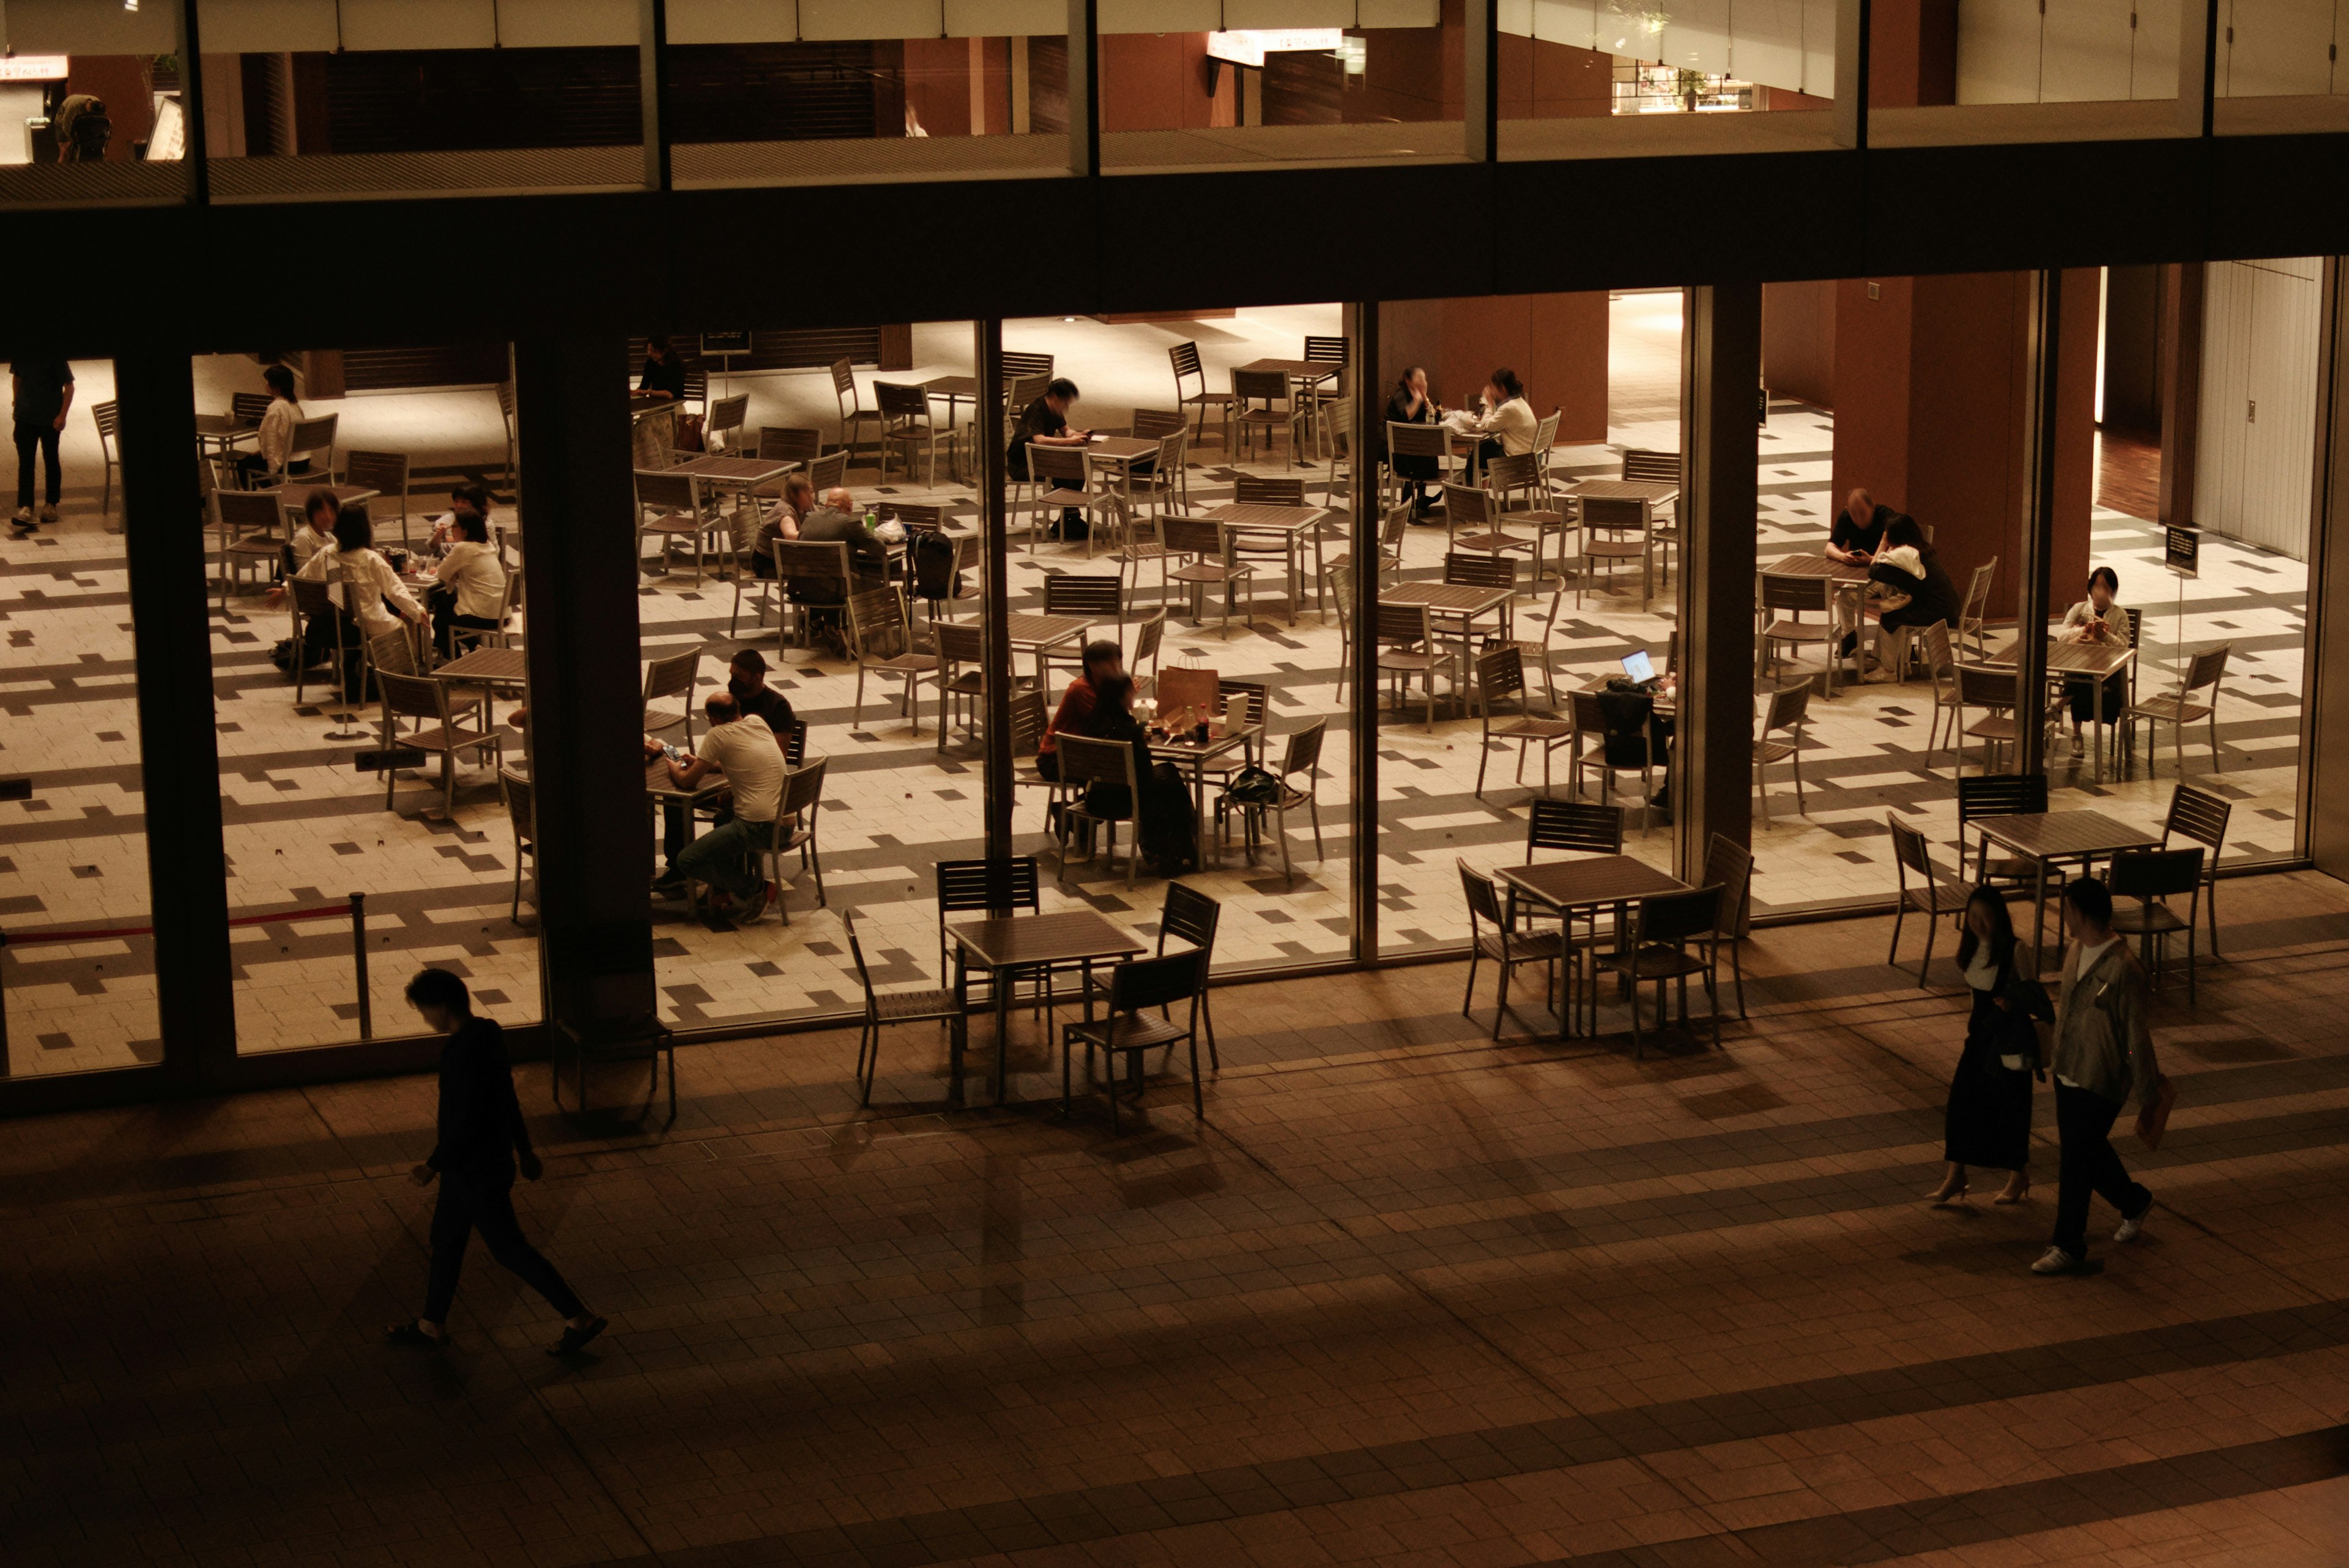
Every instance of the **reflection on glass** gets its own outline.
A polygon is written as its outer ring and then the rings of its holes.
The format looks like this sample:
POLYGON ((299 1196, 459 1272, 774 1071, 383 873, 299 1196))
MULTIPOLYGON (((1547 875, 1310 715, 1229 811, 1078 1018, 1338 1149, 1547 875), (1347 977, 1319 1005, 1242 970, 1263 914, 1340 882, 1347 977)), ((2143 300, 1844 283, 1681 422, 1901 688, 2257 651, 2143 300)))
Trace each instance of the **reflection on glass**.
POLYGON ((14 1076, 110 1068, 160 1061, 140 741, 119 492, 104 484, 115 408, 111 361, 16 359, 16 417, 62 411, 56 489, 40 457, 19 475, 16 497, 34 526, 10 528, 1 544, 8 638, 5 667, 11 774, 22 782, 0 796, 0 916, 8 941, 0 950, 0 1008, 5 1008, 5 1058, 0 1068, 14 1076))
POLYGON ((29 38, 0 61, 0 206, 177 201, 186 193, 180 71, 170 44, 173 29, 166 15, 160 28, 133 16, 118 20, 102 14, 93 16, 52 16, 11 31, 44 40, 38 47, 29 38), (146 39, 160 39, 160 53, 119 52, 146 39))

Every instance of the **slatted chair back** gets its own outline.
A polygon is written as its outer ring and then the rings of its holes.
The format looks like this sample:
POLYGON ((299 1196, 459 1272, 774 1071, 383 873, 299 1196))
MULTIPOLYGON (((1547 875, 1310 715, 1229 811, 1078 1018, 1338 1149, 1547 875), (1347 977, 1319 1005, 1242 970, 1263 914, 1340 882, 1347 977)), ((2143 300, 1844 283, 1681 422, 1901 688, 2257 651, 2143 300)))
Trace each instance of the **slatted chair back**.
MULTIPOLYGON (((1586 496, 1578 499, 1577 504, 1580 521, 1586 529, 1608 532, 1641 532, 1649 526, 1651 504, 1643 499, 1586 496)), ((1765 585, 1772 579, 1764 577, 1765 585)))
POLYGON ((1806 722, 1811 689, 1807 683, 1795 683, 1772 691, 1767 701, 1763 732, 1765 735, 1781 730, 1797 727, 1806 722))
POLYGON ((1750 853, 1722 834, 1713 834, 1709 842, 1700 883, 1722 888, 1720 930, 1733 938, 1744 934, 1750 913, 1750 890, 1754 858, 1750 853))
POLYGON ((2201 881, 2205 850, 2199 845, 2189 848, 2137 850, 2119 853, 2113 857, 2107 880, 2112 898, 2159 898, 2196 893, 2201 881))
POLYGON ((698 514, 700 509, 700 489, 693 475, 671 472, 636 470, 635 474, 636 494, 639 508, 688 515, 698 514))
POLYGON ((1135 786, 1135 758, 1132 743, 1067 733, 1055 736, 1061 782, 1072 787, 1102 783, 1135 786))
POLYGON ((815 542, 778 539, 772 546, 780 579, 794 583, 833 582, 844 585, 852 578, 846 543, 842 541, 815 542))
POLYGON ((1623 481, 1668 483, 1677 485, 1682 483, 1682 462, 1681 452, 1638 449, 1626 449, 1622 455, 1620 477, 1623 481))
POLYGON ((1526 839, 1526 864, 1531 864, 1536 851, 1545 849, 1589 854, 1620 854, 1623 836, 1624 810, 1611 805, 1537 797, 1531 804, 1526 839))
POLYGON ((1441 486, 1450 530, 1456 531, 1462 528, 1488 529, 1495 524, 1499 509, 1492 493, 1483 489, 1447 483, 1441 486))
POLYGON ((679 400, 680 406, 691 405, 702 410, 706 416, 709 407, 709 379, 707 369, 700 364, 688 362, 681 367, 682 396, 679 400))
POLYGON ((942 532, 945 528, 947 508, 942 504, 891 501, 884 501, 875 507, 878 516, 885 520, 894 518, 902 524, 909 535, 942 532))
POLYGON ((1007 377, 1030 378, 1040 377, 1048 381, 1053 375, 1056 362, 1054 354, 1006 350, 1001 357, 1003 370, 1007 377))
POLYGON ((1236 400, 1244 405, 1256 403, 1277 404, 1287 400, 1288 393, 1288 379, 1284 372, 1234 369, 1232 373, 1232 389, 1236 400))
POLYGON ((1129 1014, 1195 998, 1202 986, 1206 959, 1204 950, 1194 949, 1172 954, 1121 961, 1112 970, 1108 1007, 1112 1014, 1129 1014))
POLYGON ((1471 915, 1472 940, 1479 923, 1489 923, 1497 929, 1506 929, 1499 898, 1493 877, 1471 868, 1464 858, 1455 857, 1455 864, 1460 877, 1464 898, 1471 915))
POLYGON ((1286 740, 1279 774, 1283 782, 1300 773, 1309 774, 1317 769, 1326 736, 1328 721, 1326 717, 1290 733, 1286 740))
POLYGON ((1330 337, 1307 336, 1304 340, 1304 360, 1315 363, 1344 364, 1347 359, 1349 341, 1344 336, 1330 337))
POLYGON ((1081 449, 1064 447, 1044 447, 1030 443, 1027 450, 1027 461, 1031 479, 1059 489, 1081 493, 1089 490, 1089 454, 1081 449))
POLYGON ((2013 670, 1991 668, 1960 662, 1956 667, 1960 701, 1965 706, 2013 710, 2016 701, 2016 679, 2013 670))
POLYGON ((843 925, 851 951, 852 959, 864 995, 865 1015, 868 1021, 878 1021, 878 995, 862 950, 853 910, 843 910, 842 914, 843 925))
POLYGON ((985 657, 983 628, 977 622, 939 622, 932 628, 934 644, 940 659, 948 666, 963 665, 984 666, 985 657))
POLYGON ((756 454, 761 460, 810 463, 822 454, 821 432, 812 429, 767 426, 760 430, 756 454))
POLYGON ((1954 663, 1950 628, 1946 622, 1933 621, 1928 623, 1923 631, 1923 643, 1927 666, 1936 683, 1937 689, 1951 677, 1954 663))
POLYGON ((1958 820, 1961 829, 1976 819, 2005 815, 2043 814, 2048 810, 2049 794, 2046 774, 1994 774, 1958 779, 1958 820))
POLYGON ((1546 506, 1538 453, 1530 452, 1520 454, 1506 454, 1491 459, 1486 465, 1485 474, 1485 490, 1501 500, 1505 510, 1509 509, 1512 500, 1524 503, 1514 510, 1541 510, 1546 506))
POLYGON ((1440 461, 1449 454, 1449 434, 1442 426, 1429 423, 1389 421, 1386 426, 1390 457, 1427 458, 1440 461))
POLYGON ((1123 622, 1123 584, 1118 575, 1061 574, 1049 576, 1044 579, 1043 614, 1053 616, 1081 617, 1092 621, 1123 622))
POLYGON ((815 495, 820 502, 832 490, 844 484, 850 454, 844 449, 812 459, 807 463, 806 470, 815 495))
POLYGON ((399 717, 431 720, 445 725, 449 718, 445 701, 447 690, 444 683, 428 677, 407 675, 378 670, 377 682, 387 713, 399 717))
MULTIPOLYGON (((1158 434, 1159 451, 1154 462, 1154 472, 1162 477, 1164 482, 1171 483, 1182 472, 1189 433, 1186 429, 1158 434)), ((1138 436, 1145 433, 1137 430, 1138 436)))
POLYGON ((336 607, 328 583, 298 577, 287 578, 295 612, 305 619, 316 617, 335 615, 336 607))
POLYGON ((1976 567, 1963 599, 1959 626, 1960 643, 1980 646, 1989 597, 1998 565, 1997 557, 1992 558, 1976 567))
POLYGON ((1392 556, 1398 564, 1411 522, 1413 509, 1408 502, 1386 509, 1382 519, 1380 541, 1381 550, 1392 556))
POLYGON ((1521 652, 1514 644, 1505 644, 1485 650, 1476 658, 1476 681, 1481 701, 1488 710, 1493 701, 1524 692, 1525 683, 1521 652))
POLYGON ((1451 553, 1444 558, 1444 581, 1448 585, 1515 589, 1516 565, 1511 557, 1498 556, 1481 556, 1464 553, 1451 553))
POLYGON ((1186 378, 1199 377, 1204 388, 1204 369, 1196 342, 1186 341, 1171 346, 1169 349, 1170 362, 1178 385, 1178 397, 1182 392, 1182 383, 1186 378))
POLYGON ((1192 556, 1221 562, 1227 560, 1227 540, 1222 524, 1215 519, 1171 515, 1161 519, 1161 535, 1169 555, 1192 556))
POLYGON ((696 686, 701 655, 698 648, 650 661, 647 667, 643 700, 647 704, 661 699, 682 696, 689 705, 696 686))
POLYGON ((535 844, 533 784, 529 777, 510 768, 501 768, 499 776, 512 829, 519 842, 527 847, 535 844))
POLYGON ((2173 835, 2207 846, 2214 858, 2222 848, 2231 815, 2232 804, 2222 797, 2182 783, 2175 787, 2164 826, 2163 839, 2165 846, 2173 835))
POLYGON ((1009 728, 1014 758, 1034 758, 1038 753, 1041 739, 1050 722, 1042 691, 1032 687, 1015 691, 1012 698, 1009 728))
POLYGON ((2179 690, 2180 698, 2189 697, 2195 692, 2215 687, 2223 678, 2231 650, 2231 644, 2222 644, 2195 655, 2189 664, 2179 690))
POLYGON ((1133 652, 1127 662, 1128 672, 1140 680, 1143 668, 1146 663, 1154 674, 1157 667, 1165 627, 1166 612, 1161 608, 1138 624, 1133 652))
POLYGON ((888 659, 912 651, 912 638, 903 597, 893 584, 851 593, 845 605, 851 652, 859 659, 888 659))
POLYGON ((1562 410, 1555 409, 1538 421, 1533 452, 1546 473, 1550 452, 1556 442, 1557 431, 1562 421, 1562 410))
POLYGON ((1428 607, 1424 605, 1399 605, 1381 603, 1376 607, 1375 635, 1378 641, 1394 646, 1432 647, 1428 607))
POLYGON ((422 673, 418 668, 414 647, 406 630, 402 628, 368 639, 367 645, 368 663, 378 672, 414 676, 422 673))
POLYGON ((1833 586, 1830 579, 1795 576, 1764 573, 1761 578, 1763 608, 1769 612, 1786 611, 1798 615, 1815 612, 1825 618, 1832 614, 1833 586))
POLYGON ((239 392, 232 394, 231 406, 231 416, 238 423, 248 428, 258 427, 274 399, 271 393, 239 392))
POLYGON ((338 428, 338 413, 297 421, 289 438, 287 459, 289 463, 296 458, 311 458, 323 452, 326 458, 320 471, 329 476, 335 472, 335 454, 338 428))
POLYGON ((1185 435, 1189 427, 1185 417, 1178 411, 1144 409, 1135 409, 1133 415, 1132 431, 1136 438, 1162 440, 1165 437, 1185 435))
POLYGON ((406 499, 409 491, 409 460, 407 454, 353 450, 345 455, 345 472, 347 482, 354 486, 376 490, 387 501, 399 505, 404 514, 406 499))
POLYGON ((1184 883, 1171 880, 1167 886, 1158 936, 1158 951, 1164 954, 1169 936, 1211 956, 1220 919, 1220 902, 1184 883))
POLYGON ((2127 645, 2133 649, 2141 647, 2143 611, 2137 607, 2121 607, 2121 613, 2126 619, 2127 628, 2127 645))
POLYGON ((256 532, 277 537, 285 514, 278 493, 221 489, 213 491, 212 500, 217 523, 225 529, 256 532))
POLYGON ((876 381, 874 388, 877 408, 885 424, 896 427, 928 423, 930 408, 927 391, 919 386, 876 381))
POLYGON ((933 885, 941 917, 952 913, 982 912, 997 916, 1040 912, 1039 864, 1034 856, 1005 858, 936 862, 933 885))
POLYGON ((1718 934, 1723 901, 1720 887, 1705 887, 1688 890, 1651 895, 1639 900, 1634 919, 1634 945, 1659 943, 1677 945, 1695 938, 1718 934))
POLYGON ((1305 506, 1305 481, 1300 478, 1265 477, 1242 473, 1235 479, 1234 503, 1243 504, 1260 504, 1295 506, 1305 506))
POLYGON ((1247 699, 1246 723, 1259 727, 1266 723, 1268 715, 1269 683, 1223 678, 1218 680, 1218 696, 1226 706, 1234 696, 1247 699))
POLYGON ((748 394, 736 394, 717 400, 710 405, 705 430, 712 435, 728 435, 743 428, 746 421, 749 400, 748 394))
POLYGON ((1007 375, 1007 405, 1015 417, 1047 393, 1051 377, 1046 374, 1007 375))
POLYGON ((1897 867, 1900 869, 1900 885, 1905 888, 1909 873, 1916 874, 1929 888, 1935 885, 1935 875, 1927 841, 1921 831, 1889 815, 1888 825, 1892 839, 1897 867))
POLYGON ((820 758, 814 763, 798 766, 787 774, 784 791, 778 814, 778 820, 795 818, 815 810, 820 806, 829 758, 820 758))
POLYGON ((781 737, 786 764, 789 768, 800 768, 804 762, 809 728, 808 721, 795 717, 787 727, 787 732, 781 737))
POLYGON ((851 400, 851 406, 857 394, 851 358, 843 358, 830 366, 830 373, 837 396, 851 400))

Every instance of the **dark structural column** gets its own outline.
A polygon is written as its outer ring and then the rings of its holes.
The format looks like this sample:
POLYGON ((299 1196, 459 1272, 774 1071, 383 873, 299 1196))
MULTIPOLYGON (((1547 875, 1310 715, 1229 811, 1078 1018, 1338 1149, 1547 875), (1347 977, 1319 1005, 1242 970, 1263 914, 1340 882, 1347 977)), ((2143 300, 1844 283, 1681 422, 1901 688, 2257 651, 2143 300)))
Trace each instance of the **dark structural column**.
POLYGON ((1491 162, 1499 161, 1498 136, 1500 91, 1498 10, 1502 0, 1465 0, 1464 36, 1464 155, 1472 161, 1491 162))
POLYGON ((2164 266, 2158 365, 2161 435, 2158 522, 2193 524, 2198 472, 2206 272, 2201 261, 2164 266))
POLYGON ((975 414, 979 463, 983 562, 981 600, 984 667, 989 673, 985 691, 983 795, 985 803, 985 856, 990 859, 1011 857, 1016 789, 1010 742, 1011 657, 1008 632, 1007 443, 1001 322, 991 317, 975 323, 974 365, 979 389, 975 414))
POLYGON ((125 530, 141 750, 158 1002, 168 1076, 182 1086, 223 1080, 233 1065, 235 1045, 222 814, 209 633, 205 551, 195 484, 194 400, 190 359, 184 352, 155 350, 116 359, 125 530))
POLYGON ((1357 961, 1373 961, 1378 951, 1377 719, 1380 691, 1374 628, 1381 576, 1377 568, 1381 517, 1377 458, 1383 437, 1384 400, 1380 373, 1380 305, 1373 302, 1349 302, 1344 307, 1344 328, 1349 343, 1348 386, 1352 389, 1353 427, 1348 437, 1352 475, 1350 558, 1355 565, 1351 603, 1346 611, 1354 633, 1347 656, 1351 661, 1350 767, 1351 939, 1357 961))
POLYGON ((1096 0, 1069 0, 1066 99, 1069 138, 1069 168, 1074 175, 1089 176, 1100 173, 1099 43, 1096 0))
POLYGON ((656 1002, 650 929, 648 822, 637 738, 642 731, 637 558, 634 526, 626 344, 620 331, 582 331, 515 343, 518 446, 525 495, 523 571, 528 616, 529 708, 543 969, 550 1025, 566 1023, 585 1033, 649 1015, 656 1002))
POLYGON ((2015 610, 2017 635, 2014 772, 2029 775, 2044 771, 2044 730, 2037 720, 2046 685, 2046 624, 2052 596, 2052 569, 2058 510, 2058 460, 2063 290, 2062 274, 2044 270, 2032 275, 2026 361, 2028 396, 2025 434, 2025 489, 2015 610))
POLYGON ((667 191, 672 186, 666 69, 667 46, 666 0, 639 0, 639 82, 645 166, 644 183, 648 190, 667 191))
POLYGON ((1761 365, 1761 287, 1747 283, 1686 289, 1682 359, 1682 494, 1678 507, 1682 553, 1677 607, 1681 639, 1678 722, 1671 786, 1679 874, 1689 881, 1700 876, 1712 836, 1719 833, 1742 847, 1750 845, 1754 781, 1753 743, 1754 576, 1756 566, 1758 429, 1761 365))
POLYGON ((2306 629, 2304 634, 2303 764, 2300 774, 2299 823, 2307 852, 2319 870, 2349 880, 2349 270, 2341 257, 2326 257, 2323 269, 2306 629))

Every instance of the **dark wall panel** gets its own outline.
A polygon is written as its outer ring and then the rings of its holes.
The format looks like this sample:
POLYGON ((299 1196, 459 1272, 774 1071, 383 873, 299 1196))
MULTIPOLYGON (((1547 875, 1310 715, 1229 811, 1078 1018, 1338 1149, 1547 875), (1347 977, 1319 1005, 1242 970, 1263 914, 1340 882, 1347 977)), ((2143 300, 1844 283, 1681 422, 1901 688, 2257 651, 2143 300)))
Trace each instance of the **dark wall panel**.
POLYGON ((885 62, 875 54, 884 47, 868 41, 766 45, 675 46, 668 50, 668 113, 676 143, 868 138, 885 133, 876 109, 876 84, 885 67, 897 119, 886 125, 885 134, 895 137, 903 130, 902 46, 890 42, 885 62))
POLYGON ((323 60, 328 145, 335 153, 372 153, 628 144, 643 139, 636 48, 368 51, 307 57, 323 60))
POLYGON ((506 379, 509 370, 507 347, 500 342, 447 347, 346 349, 342 354, 346 389, 350 391, 396 389, 493 384, 506 379))

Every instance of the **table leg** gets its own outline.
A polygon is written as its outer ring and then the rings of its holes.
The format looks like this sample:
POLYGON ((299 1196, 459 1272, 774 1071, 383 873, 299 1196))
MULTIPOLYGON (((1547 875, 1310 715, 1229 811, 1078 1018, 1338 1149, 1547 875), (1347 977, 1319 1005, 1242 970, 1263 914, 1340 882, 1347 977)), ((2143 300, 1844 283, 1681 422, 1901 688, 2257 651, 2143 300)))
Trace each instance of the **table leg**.
POLYGON ((992 971, 996 1022, 997 1064, 996 1067, 995 1103, 999 1106, 1006 1100, 1008 1089, 1009 1019, 1009 997, 1015 971, 999 968, 992 971))
POLYGON ((2034 858, 2034 915, 2033 929, 2034 976, 2044 971, 2044 893, 2047 862, 2044 857, 2034 858))
POLYGON ((949 1103, 959 1107, 964 1102, 964 1074, 967 1036, 968 971, 966 956, 958 949, 956 954, 953 991, 957 1006, 957 1016, 950 1025, 949 1043, 950 1060, 949 1103))
POLYGON ((1208 867, 1212 832, 1204 803, 1205 780, 1204 759, 1194 762, 1191 769, 1195 801, 1195 821, 1198 842, 1198 863, 1202 871, 1208 867))
POLYGON ((1299 623, 1301 592, 1301 553, 1298 536, 1292 533, 1288 535, 1285 556, 1289 607, 1288 623, 1293 627, 1299 623))

